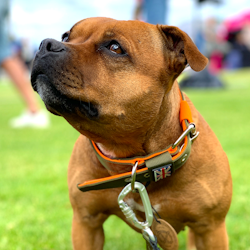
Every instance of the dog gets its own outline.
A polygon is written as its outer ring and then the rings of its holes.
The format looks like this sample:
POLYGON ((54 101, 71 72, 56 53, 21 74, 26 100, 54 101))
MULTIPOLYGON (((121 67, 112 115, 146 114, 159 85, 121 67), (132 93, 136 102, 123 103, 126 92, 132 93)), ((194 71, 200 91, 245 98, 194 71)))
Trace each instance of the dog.
MULTIPOLYGON (((167 222, 178 234, 186 225, 189 229, 189 245, 198 249, 228 249, 228 239, 225 223, 225 218, 230 206, 232 194, 232 181, 227 157, 214 133, 187 96, 181 92, 176 79, 188 65, 197 73, 206 67, 208 60, 197 48, 188 35, 177 27, 164 25, 154 25, 138 21, 120 21, 102 17, 85 19, 76 23, 70 30, 63 34, 61 42, 51 39, 43 40, 34 60, 31 78, 33 89, 38 92, 47 109, 52 113, 63 117, 81 134, 75 144, 69 165, 68 174, 69 195, 73 210, 72 239, 74 249, 103 249, 104 240, 103 223, 112 214, 117 215, 136 230, 140 230, 129 223, 118 205, 117 199, 121 191, 131 180, 131 172, 135 167, 135 181, 145 184, 151 205, 163 221, 167 222), (160 163, 154 163, 160 156, 160 163)), ((132 192, 124 199, 134 211, 139 221, 145 221, 145 213, 139 192, 132 192)))

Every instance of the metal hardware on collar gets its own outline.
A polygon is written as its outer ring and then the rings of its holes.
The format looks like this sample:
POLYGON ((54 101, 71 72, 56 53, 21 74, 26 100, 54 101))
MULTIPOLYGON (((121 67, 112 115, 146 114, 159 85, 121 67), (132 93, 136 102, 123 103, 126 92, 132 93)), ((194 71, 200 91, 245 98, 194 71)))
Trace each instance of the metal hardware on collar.
POLYGON ((154 181, 156 182, 162 179, 164 179, 168 176, 171 176, 172 174, 172 164, 168 164, 164 166, 163 166, 153 169, 152 170, 154 177, 154 181))
POLYGON ((182 141, 189 133, 193 133, 191 134, 194 135, 196 134, 195 128, 195 124, 194 123, 190 123, 188 127, 181 135, 172 146, 173 149, 177 147, 182 141))
POLYGON ((196 127, 194 123, 191 123, 195 126, 194 127, 191 131, 191 140, 192 142, 198 137, 199 133, 200 132, 196 131, 196 127))
POLYGON ((131 186, 132 192, 136 192, 136 189, 135 191, 134 186, 136 179, 136 172, 138 164, 138 163, 137 161, 133 167, 131 177, 131 186))
POLYGON ((127 194, 128 194, 132 191, 131 184, 131 183, 124 187, 118 197, 118 204, 123 213, 129 222, 139 229, 143 230, 143 229, 151 226, 153 221, 153 214, 151 204, 145 187, 142 183, 136 182, 134 184, 134 188, 139 191, 140 196, 145 210, 146 221, 145 222, 141 222, 137 219, 135 214, 131 208, 129 207, 127 203, 123 201, 123 200, 127 194))
POLYGON ((197 131, 195 135, 191 137, 191 141, 193 142, 199 135, 199 131, 198 133, 197 131))
POLYGON ((194 126, 192 130, 191 128, 191 132, 192 136, 195 136, 196 134, 196 127, 194 123, 189 124, 191 125, 192 124, 194 126))

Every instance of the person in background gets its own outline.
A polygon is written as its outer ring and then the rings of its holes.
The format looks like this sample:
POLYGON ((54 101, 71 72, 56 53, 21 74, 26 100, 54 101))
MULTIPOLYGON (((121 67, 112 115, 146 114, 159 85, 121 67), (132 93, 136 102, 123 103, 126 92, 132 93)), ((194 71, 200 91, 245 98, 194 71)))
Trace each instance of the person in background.
POLYGON ((166 23, 167 5, 167 0, 137 0, 137 4, 135 9, 134 18, 134 19, 138 20, 142 20, 152 24, 164 24, 166 23))
POLYGON ((226 62, 225 65, 227 69, 231 69, 248 68, 250 67, 250 40, 249 42, 250 34, 250 26, 248 23, 241 28, 243 29, 238 30, 235 32, 230 33, 230 36, 229 41, 232 46, 231 50, 228 54, 226 58, 226 62))
POLYGON ((45 128, 49 126, 49 119, 47 113, 39 108, 39 106, 29 80, 27 71, 25 66, 23 62, 16 55, 12 55, 11 48, 11 43, 9 39, 8 30, 9 3, 8 0, 1 0, 0 3, 0 66, 4 69, 11 79, 21 95, 27 107, 27 110, 19 116, 15 118, 13 118, 10 122, 11 127, 15 128, 30 127, 45 128))
POLYGON ((216 75, 217 74, 222 70, 224 62, 223 61, 226 54, 230 51, 231 47, 228 42, 223 39, 220 35, 223 31, 220 24, 216 18, 210 17, 212 18, 208 18, 205 22, 205 26, 203 32, 203 33, 205 40, 204 46, 202 52, 205 56, 209 58, 210 62, 208 68, 210 72, 211 73, 216 75))

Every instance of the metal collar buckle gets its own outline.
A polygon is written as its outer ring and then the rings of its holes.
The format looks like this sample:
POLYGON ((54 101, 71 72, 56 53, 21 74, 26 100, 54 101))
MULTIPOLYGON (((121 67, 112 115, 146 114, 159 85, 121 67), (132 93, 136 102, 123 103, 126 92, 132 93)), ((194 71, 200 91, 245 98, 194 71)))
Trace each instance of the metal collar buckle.
POLYGON ((173 149, 177 147, 189 133, 191 137, 191 139, 190 137, 191 141, 192 141, 198 137, 199 133, 199 132, 196 131, 196 128, 194 123, 190 123, 186 130, 185 130, 172 146, 173 149))

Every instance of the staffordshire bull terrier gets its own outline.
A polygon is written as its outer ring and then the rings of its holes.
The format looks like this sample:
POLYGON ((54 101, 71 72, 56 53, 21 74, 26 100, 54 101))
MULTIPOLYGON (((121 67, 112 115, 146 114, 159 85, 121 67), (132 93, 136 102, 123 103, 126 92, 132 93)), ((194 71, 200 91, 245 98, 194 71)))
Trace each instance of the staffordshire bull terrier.
MULTIPOLYGON (((81 135, 75 144, 69 165, 68 174, 69 195, 73 210, 72 237, 74 249, 103 249, 104 240, 103 223, 112 213, 128 223, 127 219, 119 207, 117 200, 122 188, 134 180, 134 184, 139 182, 146 186, 149 199, 155 213, 177 233, 185 227, 189 227, 190 248, 195 245, 198 250, 228 249, 228 239, 225 224, 225 218, 230 206, 232 193, 232 181, 227 157, 214 133, 186 95, 181 92, 176 79, 188 65, 195 71, 202 71, 209 61, 201 54, 187 34, 176 27, 164 25, 153 25, 138 21, 119 21, 107 18, 88 18, 78 22, 68 31, 62 35, 62 42, 46 38, 41 44, 34 61, 31 79, 33 88, 40 96, 51 113, 64 117, 81 135)), ((124 200, 134 212, 139 221, 145 221, 145 211, 139 192, 130 192, 124 200)), ((152 227, 156 237, 161 238, 161 246, 165 249, 177 249, 167 245, 168 239, 163 237, 152 227)), ((136 226, 129 223, 135 230, 140 231, 136 226)), ((153 223, 159 223, 156 217, 153 223)))

